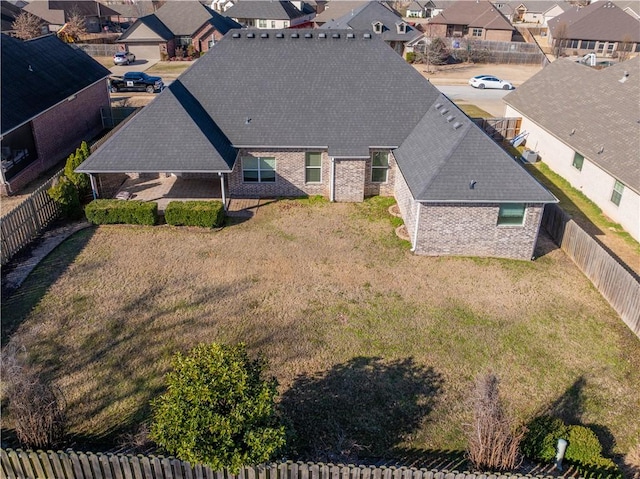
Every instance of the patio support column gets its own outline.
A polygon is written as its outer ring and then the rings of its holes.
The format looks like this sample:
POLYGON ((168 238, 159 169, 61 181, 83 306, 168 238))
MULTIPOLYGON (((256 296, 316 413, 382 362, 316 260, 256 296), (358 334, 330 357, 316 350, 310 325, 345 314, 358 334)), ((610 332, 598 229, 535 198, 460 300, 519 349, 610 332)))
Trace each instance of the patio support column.
POLYGON ((225 190, 225 186, 224 175, 222 172, 218 172, 219 176, 220 176, 221 186, 221 191, 223 206, 226 213, 227 210, 227 206, 225 190))
POLYGON ((94 174, 89 174, 90 181, 92 192, 93 197, 94 201, 98 196, 97 192, 97 188, 94 176, 92 175, 94 174))

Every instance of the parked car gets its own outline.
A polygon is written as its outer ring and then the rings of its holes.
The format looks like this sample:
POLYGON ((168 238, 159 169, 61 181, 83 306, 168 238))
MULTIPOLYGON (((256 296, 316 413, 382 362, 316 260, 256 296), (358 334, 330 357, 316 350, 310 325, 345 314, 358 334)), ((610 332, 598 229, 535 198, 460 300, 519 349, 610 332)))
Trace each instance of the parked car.
POLYGON ((127 51, 128 52, 118 52, 114 54, 113 59, 115 65, 127 65, 131 63, 135 62, 135 55, 127 51))
POLYGON ((109 84, 112 92, 126 91, 140 91, 150 93, 159 92, 164 88, 164 84, 161 78, 156 76, 150 76, 143 72, 128 72, 121 76, 113 76, 109 78, 109 84))
POLYGON ((508 90, 515 89, 511 82, 503 80, 491 75, 478 75, 470 79, 468 83, 474 88, 485 89, 485 88, 492 89, 501 89, 508 90))

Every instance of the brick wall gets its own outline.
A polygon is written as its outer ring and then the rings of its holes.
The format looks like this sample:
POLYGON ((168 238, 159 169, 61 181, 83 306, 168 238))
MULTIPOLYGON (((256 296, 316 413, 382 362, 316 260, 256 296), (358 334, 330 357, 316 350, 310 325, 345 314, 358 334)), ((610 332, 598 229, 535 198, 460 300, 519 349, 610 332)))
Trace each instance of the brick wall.
POLYGON ((415 201, 401 172, 399 170, 396 175, 395 182, 394 196, 405 224, 405 226, 413 244, 413 240, 415 231, 417 202, 415 201))
POLYGON ((328 197, 330 193, 330 159, 325 151, 322 154, 321 183, 305 183, 305 150, 292 150, 270 149, 254 150, 242 149, 232 171, 229 175, 228 180, 229 195, 237 197, 298 197, 308 195, 322 195, 328 197), (244 156, 263 157, 274 157, 276 161, 276 175, 275 182, 255 183, 247 183, 243 182, 242 160, 244 156))
POLYGON ((365 191, 366 159, 335 159, 335 175, 334 198, 336 202, 363 202, 365 191))
POLYGON ((497 221, 499 208, 499 204, 423 204, 420 210, 418 244, 415 253, 435 256, 444 255, 486 256, 530 260, 533 254, 537 238, 542 212, 542 205, 527 205, 523 226, 498 226, 497 221))
POLYGON ((386 183, 373 183, 371 180, 371 158, 366 160, 365 169, 365 185, 364 196, 393 196, 394 192, 395 182, 397 167, 396 161, 392 153, 389 153, 388 159, 389 163, 389 167, 387 179, 386 183))

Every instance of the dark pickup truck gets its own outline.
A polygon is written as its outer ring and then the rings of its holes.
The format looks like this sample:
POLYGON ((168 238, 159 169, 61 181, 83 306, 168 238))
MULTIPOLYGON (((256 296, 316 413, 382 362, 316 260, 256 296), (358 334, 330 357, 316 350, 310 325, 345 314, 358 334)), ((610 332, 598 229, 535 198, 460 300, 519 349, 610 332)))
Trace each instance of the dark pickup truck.
POLYGON ((143 72, 128 72, 121 76, 114 76, 109 78, 110 87, 112 92, 129 91, 143 91, 149 93, 160 92, 164 87, 164 83, 160 77, 150 76, 143 72))

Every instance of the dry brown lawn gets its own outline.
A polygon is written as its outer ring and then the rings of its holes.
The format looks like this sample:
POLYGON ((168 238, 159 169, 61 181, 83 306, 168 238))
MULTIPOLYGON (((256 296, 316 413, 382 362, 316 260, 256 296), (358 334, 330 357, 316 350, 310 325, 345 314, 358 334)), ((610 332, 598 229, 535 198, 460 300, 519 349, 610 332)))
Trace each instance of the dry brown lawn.
POLYGON ((111 443, 149 416, 148 401, 159 393, 172 355, 202 342, 246 342, 253 353, 264 352, 279 383, 285 414, 298 431, 297 453, 329 457, 332 450, 353 455, 392 454, 392 448, 461 449, 465 447, 464 428, 471 416, 466 399, 477 374, 492 369, 501 379, 501 390, 511 411, 523 421, 546 409, 569 419, 597 425, 616 439, 614 452, 625 453, 639 438, 640 347, 637 339, 568 258, 547 240, 541 241, 541 256, 534 263, 492 259, 418 257, 394 233, 383 198, 360 204, 343 204, 282 200, 261 207, 255 217, 214 232, 192 228, 106 226, 82 232, 75 252, 71 253, 32 311, 20 319, 18 303, 46 272, 37 269, 18 296, 3 301, 3 320, 19 323, 9 340, 26 346, 33 362, 65 392, 71 428, 81 445, 93 440, 111 443))

